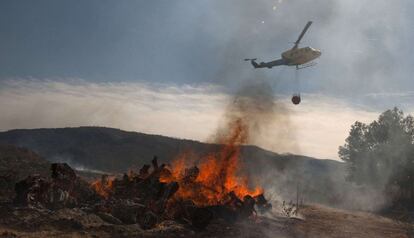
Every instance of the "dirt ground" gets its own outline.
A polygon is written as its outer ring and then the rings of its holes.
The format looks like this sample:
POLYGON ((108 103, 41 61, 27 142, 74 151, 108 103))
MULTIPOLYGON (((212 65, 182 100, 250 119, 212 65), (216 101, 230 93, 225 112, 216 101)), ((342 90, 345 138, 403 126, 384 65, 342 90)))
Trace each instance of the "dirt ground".
POLYGON ((327 237, 343 238, 347 237, 360 238, 377 238, 381 237, 394 238, 400 238, 405 237, 410 238, 414 237, 414 225, 400 222, 391 219, 365 212, 347 211, 320 206, 309 206, 301 211, 305 219, 299 222, 295 222, 291 227, 291 237, 318 237, 322 238, 327 237))
POLYGON ((115 225, 104 222, 95 216, 87 215, 82 215, 82 218, 76 217, 76 212, 60 212, 46 216, 41 216, 28 211, 15 211, 9 214, 1 213, 0 224, 0 237, 57 237, 61 238, 70 237, 240 237, 265 238, 270 237, 293 238, 323 238, 327 237, 342 238, 348 237, 359 238, 386 238, 414 238, 414 225, 400 222, 366 212, 346 211, 317 205, 313 205, 300 209, 300 218, 288 218, 276 213, 269 217, 259 217, 254 220, 243 221, 230 224, 222 220, 216 220, 203 231, 194 230, 187 226, 171 221, 165 221, 153 229, 144 231, 137 225, 115 225))

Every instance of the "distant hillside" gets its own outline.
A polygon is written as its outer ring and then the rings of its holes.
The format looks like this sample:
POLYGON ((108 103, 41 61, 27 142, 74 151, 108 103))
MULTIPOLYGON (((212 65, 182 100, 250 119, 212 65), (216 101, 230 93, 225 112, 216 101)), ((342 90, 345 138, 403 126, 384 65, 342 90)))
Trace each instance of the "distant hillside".
MULTIPOLYGON (((134 132, 128 132, 117 129, 98 127, 81 127, 77 128, 37 129, 20 129, 0 133, 0 143, 11 144, 31 149, 51 162, 66 162, 75 167, 111 172, 124 172, 131 168, 136 169, 151 160, 156 154, 161 162, 169 162, 181 153, 190 152, 191 156, 198 157, 218 149, 220 145, 208 144, 195 141, 172 138, 156 135, 151 135, 134 132)), ((343 197, 343 192, 345 172, 344 164, 336 161, 328 160, 319 160, 303 156, 289 155, 281 155, 253 146, 243 146, 241 155, 244 166, 253 174, 260 178, 262 185, 269 191, 293 199, 296 195, 296 189, 299 183, 301 192, 307 195, 307 200, 328 203, 336 202, 343 197), (331 192, 326 193, 327 189, 331 192)))
POLYGON ((78 128, 40 129, 26 130, 13 130, 0 133, 0 143, 12 144, 28 148, 36 152, 50 161, 62 161, 67 162, 73 166, 85 167, 98 170, 124 172, 132 166, 141 165, 150 161, 154 155, 157 155, 161 161, 169 161, 181 152, 192 150, 200 153, 207 152, 211 146, 195 141, 177 139, 161 136, 132 132, 128 132, 117 129, 97 127, 80 127, 78 128))

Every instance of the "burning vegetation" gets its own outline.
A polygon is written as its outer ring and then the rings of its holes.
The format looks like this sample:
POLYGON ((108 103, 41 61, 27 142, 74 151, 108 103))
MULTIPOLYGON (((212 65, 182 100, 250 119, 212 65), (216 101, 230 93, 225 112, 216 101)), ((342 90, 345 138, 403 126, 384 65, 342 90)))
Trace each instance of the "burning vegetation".
POLYGON ((150 229, 165 221, 171 220, 192 226, 197 229, 203 229, 214 219, 221 218, 230 222, 242 219, 254 219, 258 212, 264 212, 271 209, 271 204, 265 199, 262 187, 249 185, 249 177, 245 174, 240 159, 240 146, 248 139, 248 130, 242 120, 235 120, 230 127, 229 133, 224 137, 218 151, 212 152, 206 156, 195 161, 190 160, 186 155, 182 155, 170 165, 159 164, 156 155, 153 159, 151 165, 146 164, 138 171, 130 171, 122 176, 113 176, 103 175, 100 179, 89 184, 77 176, 75 172, 66 164, 52 163, 50 177, 43 177, 39 175, 30 176, 20 182, 16 183, 14 205, 44 210, 79 209, 84 212, 98 216, 104 221, 114 224, 138 224, 144 229, 150 229))
POLYGON ((137 172, 131 171, 120 178, 102 176, 101 180, 93 182, 91 186, 103 199, 102 210, 111 210, 107 205, 127 199, 128 203, 135 202, 142 205, 141 214, 146 222, 142 226, 148 228, 154 226, 157 221, 168 219, 186 221, 198 228, 203 228, 209 223, 211 219, 219 217, 234 220, 241 218, 255 217, 256 213, 255 204, 261 213, 272 208, 265 198, 261 187, 251 187, 248 177, 244 175, 242 166, 239 160, 241 144, 245 143, 247 136, 247 129, 241 120, 236 120, 231 126, 231 130, 228 136, 224 139, 220 150, 200 159, 196 165, 189 166, 191 160, 184 155, 178 157, 171 165, 159 164, 156 156, 152 161, 152 166, 146 164, 137 172))
POLYGON ((183 156, 173 163, 171 167, 171 172, 163 173, 160 179, 164 182, 178 181, 179 188, 175 197, 181 199, 189 199, 199 206, 203 206, 225 204, 234 194, 237 198, 242 199, 247 196, 254 197, 264 193, 261 187, 250 188, 248 178, 243 173, 242 166, 239 159, 240 155, 240 145, 246 142, 247 134, 247 130, 241 120, 237 120, 232 127, 232 130, 223 143, 221 150, 216 153, 212 153, 201 159, 198 166, 186 167, 187 162, 187 158, 183 156))

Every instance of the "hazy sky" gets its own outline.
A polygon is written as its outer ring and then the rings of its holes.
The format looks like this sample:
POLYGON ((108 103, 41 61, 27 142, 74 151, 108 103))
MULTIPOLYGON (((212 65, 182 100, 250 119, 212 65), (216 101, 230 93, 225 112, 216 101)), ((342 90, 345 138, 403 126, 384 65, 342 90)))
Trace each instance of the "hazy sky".
POLYGON ((216 0, 150 0, 111 1, 99 0, 44 1, 2 0, 0 6, 0 129, 93 125, 111 126, 127 129, 206 141, 217 126, 229 100, 242 84, 263 79, 272 89, 277 103, 285 105, 288 112, 285 119, 272 124, 257 145, 279 152, 290 152, 335 159, 338 146, 343 143, 351 124, 356 120, 370 121, 387 108, 398 106, 408 112, 413 112, 414 86, 411 75, 414 58, 413 42, 414 2, 409 0, 216 0), (279 58, 281 52, 291 47, 308 20, 315 22, 303 39, 303 45, 320 49, 322 53, 317 66, 301 71, 299 76, 300 86, 295 81, 294 69, 286 67, 256 70, 241 59, 252 57, 267 60, 279 58), (304 102, 296 107, 289 103, 291 93, 301 90, 304 102))

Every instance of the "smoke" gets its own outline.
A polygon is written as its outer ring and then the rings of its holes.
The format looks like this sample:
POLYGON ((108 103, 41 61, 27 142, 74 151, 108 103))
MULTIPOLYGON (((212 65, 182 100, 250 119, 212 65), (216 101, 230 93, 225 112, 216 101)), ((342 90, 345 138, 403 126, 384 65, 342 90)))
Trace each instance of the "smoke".
POLYGON ((47 159, 56 163, 66 163, 71 167, 78 171, 84 172, 88 172, 96 174, 111 174, 110 172, 106 171, 98 170, 90 168, 87 167, 81 164, 77 161, 73 159, 73 155, 67 154, 58 154, 60 155, 55 155, 47 159))
MULTIPOLYGON (((228 133, 226 127, 229 127, 234 121, 241 120, 247 129, 248 139, 242 143, 247 144, 261 144, 266 133, 272 125, 278 125, 278 127, 287 129, 291 128, 289 117, 289 111, 283 103, 276 101, 271 85, 265 80, 258 78, 257 79, 247 82, 233 95, 230 97, 222 119, 221 125, 217 131, 218 137, 214 141, 220 141, 220 138, 224 136, 223 133, 228 133)), ((272 132, 274 138, 283 138, 283 130, 276 130, 272 132)), ((283 139, 279 141, 274 140, 272 143, 277 144, 287 141, 283 139)), ((292 136, 290 131, 289 135, 292 136)))
MULTIPOLYGON (((411 57, 406 50, 409 41, 405 32, 409 32, 408 15, 403 9, 407 6, 408 1, 379 1, 374 4, 370 1, 353 0, 349 1, 312 0, 271 1, 262 0, 258 1, 230 1, 213 3, 218 12, 212 28, 206 29, 219 40, 227 43, 222 45, 218 62, 221 66, 216 77, 217 81, 235 90, 221 123, 222 127, 218 131, 223 133, 229 122, 242 118, 246 124, 249 132, 248 143, 258 144, 266 138, 266 147, 276 151, 280 148, 294 148, 295 153, 308 150, 321 151, 324 144, 331 143, 334 134, 339 136, 337 144, 343 144, 352 123, 357 120, 369 121, 389 104, 382 95, 371 101, 372 96, 384 92, 412 88, 406 82, 408 65, 401 61, 401 51, 407 59, 411 57), (293 79, 293 73, 276 68, 271 70, 254 71, 249 65, 242 65, 241 58, 257 58, 264 61, 280 58, 279 54, 290 47, 289 43, 295 40, 303 26, 309 20, 315 22, 301 44, 321 49, 323 54, 320 60, 320 66, 307 70, 301 74, 302 89, 306 92, 315 91, 331 96, 317 107, 311 107, 309 101, 318 99, 309 97, 296 109, 275 100, 277 94, 285 96, 298 90, 293 79), (358 115, 348 114, 350 107, 347 103, 339 102, 338 95, 347 96, 347 101, 353 104, 352 108, 363 108, 358 115), (329 134, 318 129, 328 125, 332 126, 329 134), (309 121, 310 111, 320 120, 316 124, 314 118, 309 121), (311 134, 302 133, 304 127, 313 129, 311 134), (329 108, 335 113, 327 115, 323 108, 329 108), (349 124, 341 124, 341 119, 348 117, 349 124)), ((321 176, 317 181, 325 181, 324 185, 313 183, 314 175, 308 175, 313 172, 302 168, 295 170, 295 166, 309 166, 303 162, 281 171, 268 171, 265 164, 261 164, 257 154, 247 159, 257 162, 249 164, 257 167, 252 169, 263 177, 262 183, 267 185, 265 190, 288 199, 294 198, 296 194, 296 186, 299 181, 303 192, 312 200, 349 208, 371 210, 379 209, 385 202, 386 198, 376 191, 362 188, 346 183, 344 169, 334 169, 321 176)), ((403 103, 403 107, 410 107, 399 99, 397 105, 403 103)), ((331 153, 337 153, 337 148, 332 148, 331 153)))

